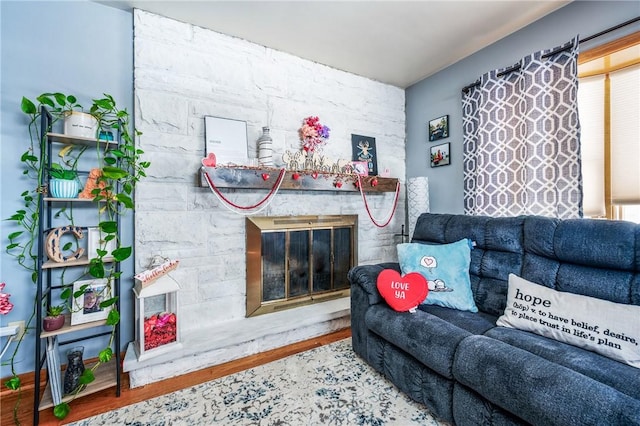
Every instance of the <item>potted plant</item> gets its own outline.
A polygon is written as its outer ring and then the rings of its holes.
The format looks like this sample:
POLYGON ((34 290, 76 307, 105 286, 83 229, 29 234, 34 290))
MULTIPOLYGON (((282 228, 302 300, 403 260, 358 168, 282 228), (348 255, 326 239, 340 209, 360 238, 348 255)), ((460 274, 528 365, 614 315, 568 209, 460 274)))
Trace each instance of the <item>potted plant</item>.
POLYGON ((77 172, 77 161, 87 148, 86 146, 81 147, 78 152, 74 154, 74 150, 76 146, 70 144, 63 147, 58 154, 63 165, 54 162, 49 170, 48 193, 55 198, 76 198, 80 190, 80 183, 77 172))
POLYGON ((85 112, 72 110, 64 111, 64 127, 63 125, 64 134, 69 136, 89 138, 96 138, 98 128, 99 124, 97 118, 90 114, 85 112))
POLYGON ((80 190, 80 183, 78 179, 77 172, 73 170, 64 169, 57 164, 53 164, 51 169, 49 171, 49 176, 48 191, 51 196, 55 198, 76 198, 80 190))
POLYGON ((46 331, 54 331, 60 329, 64 325, 65 321, 64 310, 65 312, 65 305, 59 305, 57 306, 50 306, 47 312, 47 316, 43 317, 43 329, 46 331))

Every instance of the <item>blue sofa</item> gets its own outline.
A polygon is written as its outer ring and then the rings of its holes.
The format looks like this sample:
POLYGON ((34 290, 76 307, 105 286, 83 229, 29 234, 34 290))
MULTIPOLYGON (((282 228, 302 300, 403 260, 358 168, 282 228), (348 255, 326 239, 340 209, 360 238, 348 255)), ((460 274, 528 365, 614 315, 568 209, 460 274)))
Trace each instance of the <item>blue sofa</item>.
POLYGON ((422 214, 418 220, 411 242, 429 244, 451 243, 467 237, 474 242, 469 273, 477 313, 424 304, 414 313, 393 311, 382 299, 376 287, 377 275, 385 268, 400 270, 399 263, 357 266, 350 271, 352 343, 356 353, 413 399, 424 404, 440 419, 459 425, 640 425, 640 369, 581 348, 518 329, 496 326, 496 320, 505 310, 510 273, 547 287, 624 304, 640 305, 640 226, 627 222, 583 219, 565 220, 531 216, 511 218, 496 218, 442 214, 422 214))

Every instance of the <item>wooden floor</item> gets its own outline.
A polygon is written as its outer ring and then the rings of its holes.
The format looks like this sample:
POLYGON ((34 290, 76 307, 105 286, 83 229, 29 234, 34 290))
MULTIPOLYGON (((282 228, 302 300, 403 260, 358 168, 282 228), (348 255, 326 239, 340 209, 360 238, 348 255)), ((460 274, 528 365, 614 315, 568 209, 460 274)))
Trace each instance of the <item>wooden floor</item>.
MULTIPOLYGON (((40 425, 60 425, 79 420, 158 396, 172 392, 280 359, 297 353, 350 337, 352 332, 348 328, 343 330, 259 354, 254 355, 198 371, 133 389, 129 389, 128 375, 123 373, 123 382, 121 396, 117 398, 113 389, 98 392, 83 398, 79 398, 70 403, 71 411, 64 421, 58 421, 53 415, 53 409, 44 410, 40 412, 40 425)), ((23 426, 32 424, 33 389, 33 379, 30 384, 27 377, 32 375, 25 375, 23 382, 23 395, 20 404, 18 419, 23 426)), ((13 412, 16 401, 16 392, 8 391, 4 386, 0 394, 1 426, 7 426, 14 425, 13 412)))

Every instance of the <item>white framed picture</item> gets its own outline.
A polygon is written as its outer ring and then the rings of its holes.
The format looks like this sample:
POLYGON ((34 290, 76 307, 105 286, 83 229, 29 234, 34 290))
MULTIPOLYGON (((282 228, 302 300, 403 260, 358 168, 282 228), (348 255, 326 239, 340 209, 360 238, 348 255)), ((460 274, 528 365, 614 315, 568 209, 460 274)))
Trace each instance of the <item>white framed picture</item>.
POLYGON ((97 227, 89 227, 87 230, 88 237, 87 244, 87 254, 89 259, 92 259, 98 257, 97 250, 99 248, 107 251, 105 258, 112 258, 111 252, 116 249, 116 238, 106 242, 101 238, 101 230, 97 227))
POLYGON ((76 325, 94 321, 106 320, 113 305, 103 308, 99 305, 104 301, 112 298, 111 289, 106 279, 94 279, 88 280, 77 281, 73 283, 73 303, 71 317, 71 325, 76 325))
POLYGON ((248 163, 247 132, 247 122, 239 120, 210 116, 205 116, 205 157, 210 153, 215 153, 217 164, 226 164, 245 165, 248 163))

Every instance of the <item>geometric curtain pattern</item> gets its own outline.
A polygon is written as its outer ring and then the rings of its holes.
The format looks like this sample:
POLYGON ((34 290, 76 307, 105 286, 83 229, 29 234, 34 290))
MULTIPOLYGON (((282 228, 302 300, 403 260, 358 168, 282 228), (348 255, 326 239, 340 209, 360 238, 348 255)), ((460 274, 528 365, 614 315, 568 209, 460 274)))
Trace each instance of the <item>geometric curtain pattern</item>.
POLYGON ((582 186, 577 99, 578 82, 577 75, 578 37, 560 48, 566 49, 545 58, 545 53, 560 50, 554 49, 534 53, 522 59, 519 69, 502 75, 500 70, 491 71, 481 76, 479 85, 462 94, 463 126, 464 212, 470 215, 504 216, 537 215, 563 218, 582 217, 582 186))

